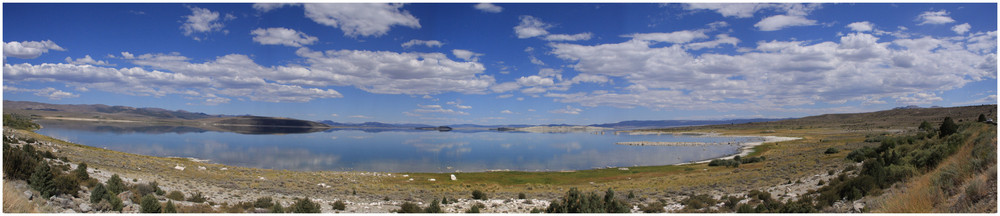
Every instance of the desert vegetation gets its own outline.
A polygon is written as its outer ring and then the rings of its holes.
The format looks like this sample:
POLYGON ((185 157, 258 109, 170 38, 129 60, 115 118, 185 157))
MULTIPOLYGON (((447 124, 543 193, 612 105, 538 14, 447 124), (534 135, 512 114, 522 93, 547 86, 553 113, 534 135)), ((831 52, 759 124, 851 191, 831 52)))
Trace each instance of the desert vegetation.
MULTIPOLYGON (((727 130, 715 126, 663 129, 750 135, 764 133, 805 138, 801 140, 756 146, 750 155, 698 164, 583 170, 568 172, 503 172, 461 173, 457 181, 429 181, 425 179, 449 179, 446 173, 410 173, 393 175, 359 172, 297 172, 221 166, 173 158, 161 158, 127 154, 68 143, 22 130, 4 129, 4 180, 21 184, 25 189, 5 187, 5 212, 62 212, 69 207, 53 208, 45 201, 80 199, 87 203, 93 212, 154 212, 159 205, 159 212, 202 213, 362 212, 362 206, 385 207, 371 212, 402 212, 425 213, 448 212, 623 212, 724 212, 995 212, 996 194, 996 125, 964 109, 955 109, 950 123, 939 115, 935 121, 923 117, 889 122, 908 122, 913 124, 896 126, 866 125, 847 118, 834 122, 811 125, 813 117, 782 122, 768 122, 729 126, 727 130), (317 190, 317 183, 346 182, 317 190), (20 202, 26 189, 33 200, 20 202), (19 190, 9 200, 7 190, 19 190), (206 166, 209 172, 192 167, 206 166), (190 168, 185 170, 175 169, 176 165, 190 168), (597 188, 608 188, 603 191, 589 191, 597 188)), ((859 118, 879 118, 858 113, 859 118)))

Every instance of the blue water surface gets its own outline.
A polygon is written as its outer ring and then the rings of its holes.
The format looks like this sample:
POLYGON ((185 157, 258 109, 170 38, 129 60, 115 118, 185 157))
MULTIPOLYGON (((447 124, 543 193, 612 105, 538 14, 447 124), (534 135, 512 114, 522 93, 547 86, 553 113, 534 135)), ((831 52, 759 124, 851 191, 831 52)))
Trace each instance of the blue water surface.
POLYGON ((357 130, 335 130, 299 134, 255 135, 209 131, 175 133, 171 132, 148 133, 144 132, 117 132, 84 127, 42 122, 43 128, 37 133, 80 144, 124 152, 161 157, 187 157, 207 160, 212 163, 246 167, 308 171, 328 170, 337 171, 420 172, 472 172, 494 170, 546 171, 581 170, 595 168, 664 165, 704 160, 734 154, 740 150, 738 145, 675 146, 627 146, 614 144, 625 141, 720 142, 734 142, 746 140, 746 138, 728 137, 700 137, 661 135, 632 135, 607 133, 538 133, 479 131, 455 131, 447 132, 412 130, 369 132, 357 130))

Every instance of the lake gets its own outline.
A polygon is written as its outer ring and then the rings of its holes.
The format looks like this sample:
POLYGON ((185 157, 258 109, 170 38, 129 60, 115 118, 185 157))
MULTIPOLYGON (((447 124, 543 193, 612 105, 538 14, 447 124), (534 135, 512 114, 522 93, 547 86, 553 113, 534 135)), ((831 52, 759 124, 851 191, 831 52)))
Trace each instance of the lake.
POLYGON ((738 145, 675 146, 627 146, 614 143, 626 141, 707 142, 734 142, 747 140, 739 137, 701 137, 658 135, 615 135, 609 131, 604 134, 580 133, 538 133, 458 130, 449 132, 414 130, 363 131, 359 130, 330 130, 312 133, 264 135, 209 131, 191 128, 157 127, 124 130, 116 127, 89 125, 78 122, 40 121, 43 126, 37 133, 75 143, 118 151, 152 156, 196 158, 215 163, 235 166, 306 171, 438 172, 472 172, 493 170, 546 171, 580 170, 597 168, 663 165, 705 160, 738 153, 738 145))

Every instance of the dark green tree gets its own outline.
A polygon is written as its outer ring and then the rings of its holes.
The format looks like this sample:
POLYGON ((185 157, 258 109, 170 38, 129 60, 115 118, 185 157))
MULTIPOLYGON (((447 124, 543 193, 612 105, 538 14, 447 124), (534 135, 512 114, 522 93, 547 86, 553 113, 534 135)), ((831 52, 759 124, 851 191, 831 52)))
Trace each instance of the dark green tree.
POLYGON ((55 192, 53 195, 67 194, 71 195, 76 196, 76 195, 80 188, 80 182, 74 175, 68 174, 59 174, 54 177, 53 183, 55 187, 55 192))
POLYGON ((482 200, 487 199, 487 197, 485 193, 480 190, 477 189, 472 192, 472 198, 478 200, 482 200))
POLYGON ((106 182, 106 187, 109 193, 110 192, 113 196, 117 196, 118 194, 127 190, 122 180, 117 174, 113 174, 111 178, 109 178, 106 182))
POLYGON ((273 203, 273 201, 271 197, 260 197, 262 198, 258 198, 254 203, 254 207, 259 208, 268 208, 272 207, 273 203))
POLYGON ((341 211, 346 210, 346 204, 341 200, 336 200, 332 205, 332 209, 336 210, 340 210, 341 211))
POLYGON ((86 181, 90 178, 88 173, 87 172, 87 168, 88 168, 86 163, 81 162, 78 166, 74 171, 73 173, 78 180, 82 181, 86 181))
POLYGON ((147 194, 141 198, 140 205, 140 212, 143 213, 161 213, 162 209, 161 205, 155 197, 151 194, 147 194))
POLYGON ((168 200, 165 207, 164 208, 163 213, 177 213, 176 207, 175 206, 172 202, 172 200, 168 200))
POLYGON ((397 213, 423 213, 423 209, 418 206, 417 204, 409 202, 404 202, 400 207, 400 208, 397 213))
POLYGON ((468 210, 464 213, 480 213, 480 204, 476 203, 478 204, 474 205, 468 210))
POLYGON ((321 208, 319 204, 313 202, 307 197, 303 199, 295 199, 296 201, 290 207, 292 212, 295 213, 319 213, 321 212, 321 208))
POLYGON ((285 213, 285 211, 281 204, 276 200, 275 201, 271 208, 271 212, 269 213, 285 213))
POLYGON ((988 121, 987 117, 983 114, 980 114, 978 118, 978 122, 986 122, 988 121))
POLYGON ((37 190, 41 194, 44 199, 56 194, 56 188, 53 175, 51 169, 48 165, 44 163, 36 167, 36 168, 30 177, 28 181, 31 188, 37 190))
POLYGON ((6 178, 21 180, 28 180, 33 173, 40 161, 39 157, 35 154, 31 145, 25 145, 22 147, 12 147, 5 142, 3 152, 3 173, 6 178))
POLYGON ((92 189, 90 197, 90 202, 95 204, 100 202, 102 200, 106 199, 107 196, 109 196, 104 184, 100 183, 99 183, 92 189))
POLYGON ((442 213, 442 210, 440 204, 438 200, 434 199, 425 210, 425 213, 442 213))
POLYGON ((121 212, 124 206, 124 204, 122 200, 118 197, 117 196, 108 194, 107 198, 108 198, 113 210, 116 211, 121 212))
POLYGON ((956 133, 958 129, 958 125, 955 123, 951 117, 946 117, 942 123, 939 130, 940 130, 940 137, 943 137, 956 133))

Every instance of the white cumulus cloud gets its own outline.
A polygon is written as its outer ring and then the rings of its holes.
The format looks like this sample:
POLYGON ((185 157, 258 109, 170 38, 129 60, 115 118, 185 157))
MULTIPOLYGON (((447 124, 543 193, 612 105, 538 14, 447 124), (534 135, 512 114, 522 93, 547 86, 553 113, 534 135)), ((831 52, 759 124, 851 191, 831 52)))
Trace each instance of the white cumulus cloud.
POLYGON ((963 24, 956 25, 951 28, 951 30, 960 35, 964 34, 970 30, 971 29, 971 25, 967 23, 963 23, 963 24))
POLYGON ((541 36, 549 34, 549 32, 545 29, 551 28, 552 25, 544 23, 539 19, 529 15, 525 15, 520 17, 520 21, 519 25, 515 26, 514 29, 517 37, 522 39, 541 36))
POLYGON ((816 25, 817 20, 811 20, 806 18, 802 16, 786 15, 775 15, 764 19, 754 25, 756 27, 761 31, 774 31, 789 27, 800 26, 807 26, 816 25))
POLYGON ((576 103, 584 106, 645 107, 653 109, 731 110, 735 107, 746 110, 796 111, 787 107, 820 103, 839 104, 848 101, 856 101, 870 104, 887 99, 896 98, 897 102, 934 101, 935 97, 917 93, 943 91, 959 88, 970 82, 996 78, 995 67, 996 32, 972 34, 958 38, 936 38, 928 36, 921 38, 887 40, 868 33, 853 33, 840 37, 840 41, 810 42, 792 40, 784 41, 758 41, 756 47, 732 54, 709 53, 691 54, 684 45, 656 46, 654 42, 634 38, 625 42, 588 45, 564 43, 551 43, 552 54, 572 64, 572 68, 581 73, 573 81, 593 80, 600 83, 604 78, 586 78, 584 74, 623 80, 625 88, 620 91, 607 91, 566 94, 544 94, 564 103, 576 103))
MULTIPOLYGON (((204 36, 191 36, 193 35, 203 33, 207 33, 219 31, 223 31, 224 25, 220 19, 220 13, 203 8, 195 7, 188 7, 192 11, 192 15, 185 16, 186 19, 179 29, 182 29, 185 36, 190 36, 196 40, 200 40, 204 39, 204 36)), ((234 16, 227 14, 227 19, 235 18, 234 16)))
POLYGON ((474 8, 480 10, 484 12, 493 13, 498 13, 502 12, 503 8, 494 4, 488 3, 479 3, 474 6, 474 8))
POLYGON ((48 98, 51 100, 59 100, 67 98, 76 98, 80 95, 69 92, 67 92, 50 87, 45 88, 41 89, 23 89, 8 85, 4 85, 2 89, 6 92, 33 92, 34 95, 48 98))
POLYGON ((394 26, 402 26, 419 29, 421 26, 418 19, 409 13, 408 11, 402 10, 403 4, 373 3, 314 3, 312 4, 304 4, 305 16, 320 24, 338 28, 343 31, 345 36, 380 36, 384 35, 394 26))
POLYGON ((709 37, 703 33, 705 32, 699 31, 684 30, 667 33, 637 33, 629 35, 625 35, 622 37, 629 37, 633 38, 637 40, 650 41, 664 42, 673 43, 686 43, 698 39, 708 38, 709 37))
POLYGON ((848 24, 847 27, 857 32, 865 32, 872 31, 873 29, 873 24, 867 21, 862 21, 864 22, 856 22, 848 24))
POLYGON ((440 47, 444 45, 445 44, 441 42, 436 40, 421 40, 413 39, 402 44, 400 45, 404 48, 411 48, 412 46, 421 45, 429 47, 440 47))
POLYGON ((280 27, 278 28, 258 28, 250 32, 254 36, 252 41, 265 45, 282 45, 294 47, 301 47, 304 45, 309 45, 318 41, 318 38, 295 30, 280 27))
POLYGON ((101 61, 93 59, 90 55, 85 55, 85 57, 83 58, 72 59, 71 57, 66 57, 65 60, 67 63, 79 65, 87 64, 92 65, 113 65, 111 64, 110 64, 106 61, 101 61))
POLYGON ((462 59, 466 61, 478 61, 478 57, 482 56, 484 55, 480 53, 476 53, 468 50, 458 49, 454 49, 453 51, 452 49, 452 54, 456 57, 462 59))
POLYGON ((12 57, 26 59, 31 59, 36 58, 49 51, 50 50, 64 51, 66 50, 50 40, 43 41, 25 41, 19 42, 15 41, 9 42, 4 43, 3 50, 3 57, 12 57))
POLYGON ((917 20, 922 22, 917 25, 933 24, 944 24, 956 21, 949 16, 949 12, 943 9, 939 11, 927 11, 919 14, 917 20))
POLYGON ((592 33, 587 32, 585 33, 581 33, 572 35, 564 34, 553 34, 547 35, 544 39, 548 41, 573 41, 588 40, 592 37, 592 33))

